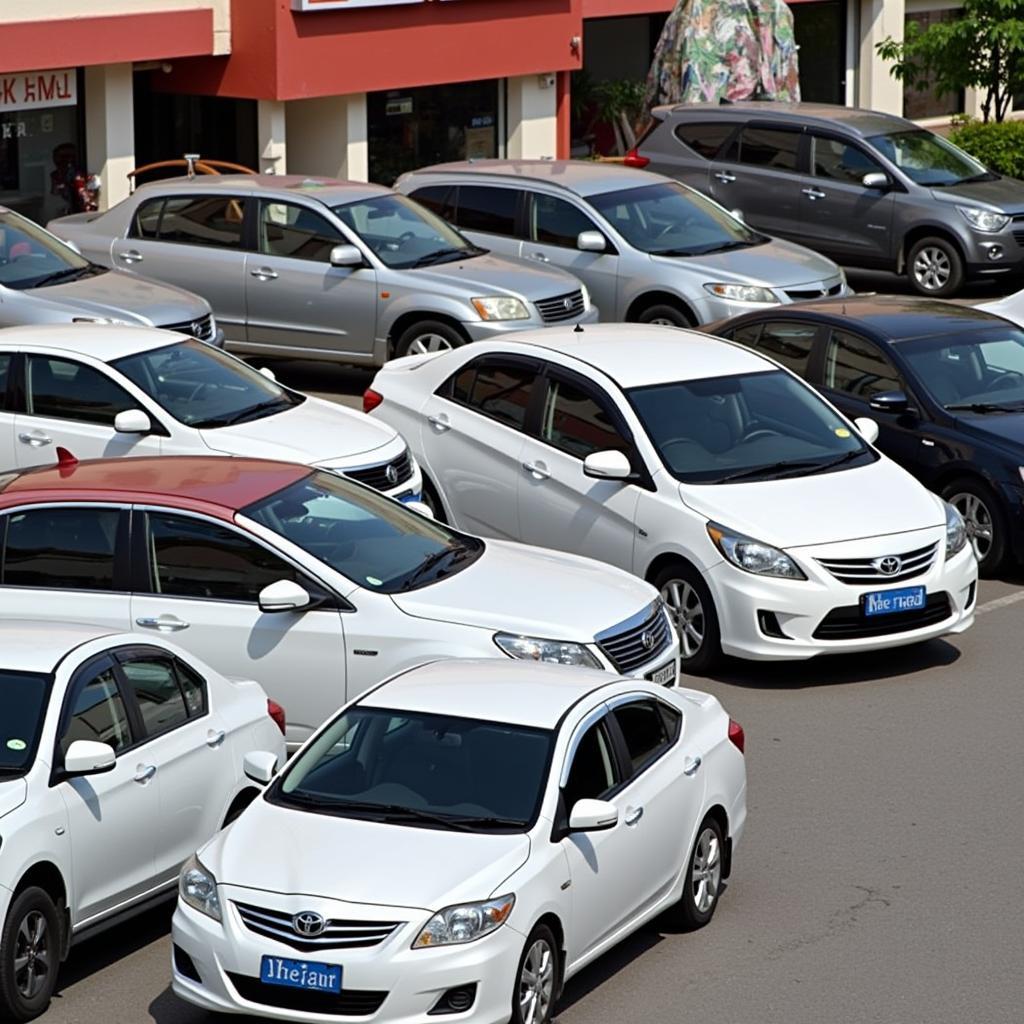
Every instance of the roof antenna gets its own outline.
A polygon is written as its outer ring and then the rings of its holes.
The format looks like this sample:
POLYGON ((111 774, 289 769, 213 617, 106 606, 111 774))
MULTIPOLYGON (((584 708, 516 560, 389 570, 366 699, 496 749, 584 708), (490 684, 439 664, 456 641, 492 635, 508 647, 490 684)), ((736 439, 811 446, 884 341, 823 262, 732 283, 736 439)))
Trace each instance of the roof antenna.
POLYGON ((67 471, 72 469, 78 464, 79 460, 65 447, 60 446, 56 447, 57 464, 60 469, 67 471))
POLYGON ((577 323, 574 329, 573 333, 585 333, 584 329, 580 323, 577 323))

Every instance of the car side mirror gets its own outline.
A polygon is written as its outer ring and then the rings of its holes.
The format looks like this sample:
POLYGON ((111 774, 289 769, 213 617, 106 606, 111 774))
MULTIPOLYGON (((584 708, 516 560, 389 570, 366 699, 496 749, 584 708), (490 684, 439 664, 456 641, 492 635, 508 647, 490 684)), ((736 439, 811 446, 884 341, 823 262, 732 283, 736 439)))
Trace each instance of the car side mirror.
POLYGON ((872 419, 864 417, 859 417, 854 420, 854 425, 861 436, 868 444, 874 444, 879 435, 879 428, 877 423, 872 419))
POLYGON ((610 802, 596 799, 584 798, 576 802, 572 809, 569 820, 569 833, 607 830, 615 827, 618 822, 618 808, 610 802))
POLYGON ((588 454, 584 460, 583 467, 583 472, 585 476, 598 479, 623 480, 630 478, 633 474, 630 462, 626 455, 622 452, 617 450, 606 450, 588 454))
POLYGON ((80 256, 83 254, 78 244, 72 240, 68 239, 61 239, 67 247, 80 256))
POLYGON ((116 762, 115 750, 108 744, 91 740, 75 740, 69 746, 64 756, 64 777, 81 777, 108 772, 114 769, 116 762))
POLYGON ((277 381, 276 375, 273 370, 266 366, 264 366, 259 368, 258 372, 267 379, 273 382, 277 381))
POLYGON ((401 502, 405 507, 422 516, 429 519, 434 519, 433 509, 423 501, 413 501, 401 502))
POLYGON ((349 244, 340 244, 333 247, 330 251, 329 261, 332 267, 349 268, 362 266, 364 262, 362 253, 356 246, 349 244))
POLYGON ((890 413, 902 413, 909 410, 909 400, 907 394, 901 389, 876 394, 869 401, 870 408, 876 411, 890 413))
POLYGON ((268 585, 261 590, 258 596, 258 605, 261 611, 267 613, 274 613, 290 611, 297 611, 308 607, 312 602, 310 595, 303 587, 294 581, 282 579, 268 585))
POLYGON ((884 190, 889 188, 891 184, 891 180, 887 174, 880 172, 871 172, 864 175, 861 180, 862 185, 867 189, 880 190, 884 190))
POLYGON ((271 752, 265 751, 252 751, 245 754, 243 760, 243 770, 246 777, 257 783, 265 785, 271 781, 277 770, 278 764, 277 756, 271 752))
POLYGON ((577 248, 582 251, 595 252, 604 252, 607 246, 606 239, 599 231, 587 230, 579 233, 577 239, 577 248))
POLYGON ((129 434, 145 434, 150 432, 152 428, 152 423, 149 416, 142 409, 130 409, 122 411, 115 416, 114 425, 115 432, 129 434))

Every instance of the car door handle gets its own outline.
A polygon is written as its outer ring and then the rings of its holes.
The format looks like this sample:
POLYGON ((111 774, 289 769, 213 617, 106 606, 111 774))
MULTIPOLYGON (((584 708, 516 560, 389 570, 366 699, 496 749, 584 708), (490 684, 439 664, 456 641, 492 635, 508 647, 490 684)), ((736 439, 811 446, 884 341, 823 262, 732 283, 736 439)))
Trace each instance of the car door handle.
POLYGON ((715 172, 714 177, 721 182, 726 183, 734 182, 736 179, 735 175, 724 171, 718 171, 720 172, 715 172))
POLYGON ((541 252, 535 252, 530 254, 530 258, 541 262, 548 263, 550 262, 550 258, 545 254, 541 252))
POLYGON ((826 193, 814 187, 809 187, 801 190, 803 194, 807 196, 812 200, 814 200, 826 198, 826 193))
POLYGON ((150 764, 149 765, 139 764, 133 779, 138 783, 143 784, 148 782, 157 773, 157 766, 150 764))
POLYGON ((541 480, 550 478, 551 474, 543 462, 525 462, 522 467, 532 474, 536 479, 541 480))
POLYGON ((627 826, 634 826, 639 822, 643 815, 644 811, 644 807, 638 807, 626 813, 624 820, 627 826))
POLYGON ((268 267, 261 267, 250 271, 251 276, 255 277, 261 280, 272 280, 277 278, 278 276, 277 272, 268 267))
POLYGON ((156 617, 140 617, 135 620, 138 627, 153 629, 164 632, 174 632, 183 630, 188 628, 190 624, 171 615, 166 614, 156 617))
POLYGON ((696 756, 694 757, 685 757, 684 762, 683 773, 688 776, 694 776, 701 766, 702 760, 700 756, 696 756))
POLYGON ((213 748, 218 746, 224 741, 226 734, 225 730, 222 729, 218 730, 210 729, 207 734, 206 743, 209 747, 213 748))
POLYGON ((19 433, 18 437, 20 441, 33 447, 41 447, 52 443, 52 438, 38 431, 19 433))
POLYGON ((131 263, 142 262, 144 257, 141 253, 134 249, 122 252, 118 254, 118 259, 127 263, 131 263))
POLYGON ((447 414, 439 414, 428 417, 428 423, 439 431, 443 432, 451 429, 451 424, 447 414))

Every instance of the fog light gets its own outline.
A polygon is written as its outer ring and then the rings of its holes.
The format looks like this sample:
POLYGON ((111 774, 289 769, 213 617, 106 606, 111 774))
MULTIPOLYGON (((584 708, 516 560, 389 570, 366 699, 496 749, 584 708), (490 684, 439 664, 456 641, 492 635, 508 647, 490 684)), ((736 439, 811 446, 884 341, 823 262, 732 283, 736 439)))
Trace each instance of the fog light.
POLYGON ((766 610, 757 610, 757 616, 758 626, 763 635, 774 638, 783 639, 791 639, 782 629, 775 612, 766 610))
POLYGON ((178 973, 192 981, 197 983, 201 983, 201 979, 194 963, 190 956, 180 947, 176 944, 173 944, 173 956, 174 966, 178 973))
POLYGON ((428 1015, 441 1015, 462 1013, 470 1009, 475 1001, 476 989, 476 982, 449 989, 443 993, 433 1007, 428 1011, 428 1015))
POLYGON ((990 261, 997 261, 1003 258, 1004 252, 1001 245, 993 245, 988 248, 987 256, 990 261))

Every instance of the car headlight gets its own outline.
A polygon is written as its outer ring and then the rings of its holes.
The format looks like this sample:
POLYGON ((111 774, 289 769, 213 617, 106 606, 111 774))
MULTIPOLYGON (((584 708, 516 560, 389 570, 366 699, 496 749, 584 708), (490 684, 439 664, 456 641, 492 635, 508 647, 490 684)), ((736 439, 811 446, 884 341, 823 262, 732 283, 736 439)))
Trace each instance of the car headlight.
POLYGON ((588 311, 591 307, 591 298, 587 286, 581 283, 581 289, 580 289, 583 300, 584 312, 588 311))
POLYGON ((736 284, 706 283, 704 289, 717 297, 739 302, 776 304, 777 300, 771 290, 763 287, 736 284))
POLYGON ((184 865, 179 876, 179 896, 184 903, 217 921, 222 921, 222 914, 218 896, 216 879, 201 863, 194 854, 184 865))
POLYGON ((583 644, 504 633, 497 633, 493 639, 501 650, 512 658, 583 667, 602 668, 601 664, 583 644))
POLYGON ((968 206, 957 206, 958 210, 971 225, 979 231, 988 232, 999 232, 1011 221, 1009 216, 999 212, 968 206))
POLYGON ((946 558, 949 559, 963 549, 968 540, 968 534, 965 522, 960 512, 949 503, 945 503, 946 519, 946 558))
POLYGON ((524 319, 528 319, 530 314, 524 303, 520 299, 510 296, 475 297, 471 300, 472 304, 481 318, 486 321, 498 321, 524 319))
POLYGON ((789 579, 806 580, 805 574, 787 554, 775 547, 727 529, 715 523, 708 523, 706 529, 712 541, 730 563, 752 574, 789 579))
POLYGON ((465 943, 474 941, 496 930, 506 921, 514 905, 515 897, 511 894, 485 901, 456 905, 443 909, 431 917, 412 944, 413 949, 465 943))

